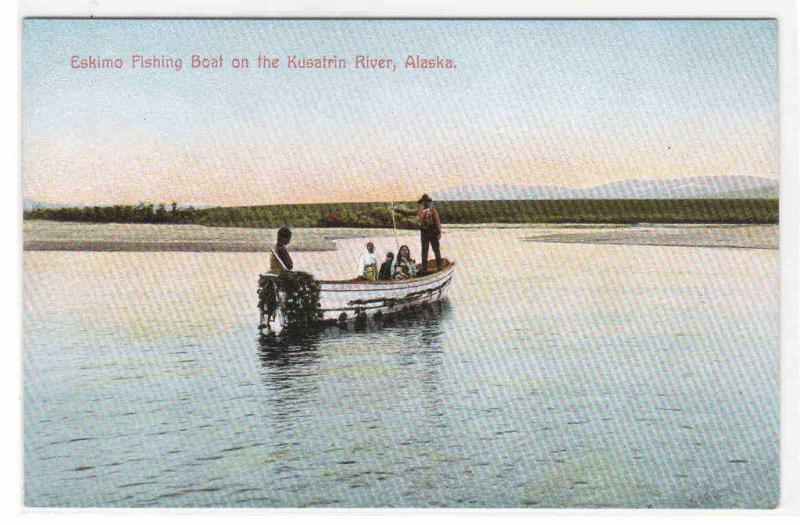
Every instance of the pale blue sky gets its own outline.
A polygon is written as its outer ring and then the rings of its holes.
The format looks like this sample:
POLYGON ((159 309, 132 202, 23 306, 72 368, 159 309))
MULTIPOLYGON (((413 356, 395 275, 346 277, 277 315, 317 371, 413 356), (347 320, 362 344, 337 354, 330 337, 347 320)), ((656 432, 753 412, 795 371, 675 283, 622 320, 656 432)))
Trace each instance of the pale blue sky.
POLYGON ((777 23, 773 21, 462 21, 32 20, 23 22, 23 182, 25 197, 79 203, 177 199, 184 202, 232 204, 408 198, 419 192, 481 181, 584 186, 628 178, 673 178, 702 175, 778 176, 778 118, 777 23), (279 57, 333 55, 349 59, 351 70, 246 70, 192 71, 187 65, 191 54, 255 57, 259 52, 279 57), (184 70, 71 70, 70 55, 129 58, 132 54, 181 56, 184 70), (401 68, 406 54, 453 57, 457 70, 415 71, 401 68), (396 73, 352 70, 355 54, 391 57, 400 64, 396 73))

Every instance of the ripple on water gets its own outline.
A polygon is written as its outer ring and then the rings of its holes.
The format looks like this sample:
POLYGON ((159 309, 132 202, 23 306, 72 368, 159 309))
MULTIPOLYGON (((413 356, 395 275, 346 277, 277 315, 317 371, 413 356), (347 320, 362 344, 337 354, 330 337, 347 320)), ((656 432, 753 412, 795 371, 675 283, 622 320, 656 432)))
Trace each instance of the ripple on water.
MULTIPOLYGON (((440 311, 357 330, 333 330, 265 340, 256 336, 252 279, 263 267, 263 254, 27 253, 25 260, 25 363, 25 492, 27 505, 196 506, 598 506, 767 506, 778 488, 778 266, 775 252, 520 242, 502 230, 448 233, 446 250, 460 263, 449 304, 440 311), (84 281, 92 275, 92 290, 35 284, 84 281), (500 244, 503 251, 476 260, 474 247, 500 244), (508 279, 507 260, 525 261, 508 279)), ((298 254, 298 264, 315 272, 336 268, 363 249, 362 240, 340 243, 340 252, 298 254)), ((381 251, 394 243, 375 237, 381 251)), ((410 235, 401 242, 417 246, 410 235)))

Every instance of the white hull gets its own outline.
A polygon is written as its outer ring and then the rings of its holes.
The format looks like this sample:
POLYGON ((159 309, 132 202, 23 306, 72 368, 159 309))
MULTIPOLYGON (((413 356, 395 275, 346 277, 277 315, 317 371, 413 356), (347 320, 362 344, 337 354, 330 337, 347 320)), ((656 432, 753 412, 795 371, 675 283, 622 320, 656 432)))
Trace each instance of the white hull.
POLYGON ((324 321, 345 321, 354 319, 361 313, 373 318, 377 312, 383 315, 390 315, 414 307, 437 302, 446 297, 455 269, 453 265, 443 271, 420 278, 395 281, 379 281, 371 283, 341 283, 321 282, 320 305, 324 321))
MULTIPOLYGON (((446 297, 454 274, 455 264, 449 264, 444 270, 414 279, 385 281, 320 281, 320 307, 323 323, 344 323, 352 321, 377 318, 388 316, 421 306, 438 302, 446 297)), ((279 308, 276 316, 270 327, 275 331, 282 331, 282 313, 279 308)))

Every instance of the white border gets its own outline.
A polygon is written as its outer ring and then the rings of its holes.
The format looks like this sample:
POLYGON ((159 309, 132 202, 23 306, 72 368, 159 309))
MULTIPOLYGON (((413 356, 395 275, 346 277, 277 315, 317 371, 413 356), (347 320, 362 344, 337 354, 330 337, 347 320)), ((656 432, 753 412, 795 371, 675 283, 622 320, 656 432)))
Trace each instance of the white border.
POLYGON ((782 18, 793 15, 792 1, 784 0, 675 0, 670 1, 604 0, 600 1, 572 0, 525 2, 518 0, 471 1, 445 0, 346 0, 326 4, 305 0, 239 0, 227 2, 216 0, 20 0, 20 14, 24 16, 167 17, 442 17, 557 17, 562 18, 581 17, 625 18, 634 17, 778 17, 782 18))
POLYGON ((791 0, 688 0, 656 1, 610 0, 591 2, 584 0, 541 1, 533 3, 511 0, 464 2, 452 0, 379 1, 349 0, 326 6, 304 0, 242 0, 225 2, 218 0, 20 0, 17 13, 6 13, 4 31, 0 32, 2 61, 7 71, 17 70, 17 84, 6 82, 2 89, 16 107, 7 109, 3 135, 4 159, 15 159, 15 168, 3 175, 2 240, 6 255, 2 262, 5 283, 0 321, 6 339, 2 382, 3 420, 11 427, 0 435, 6 450, 7 475, 2 484, 2 513, 28 521, 39 522, 68 517, 100 523, 109 519, 161 521, 240 518, 264 520, 265 515, 306 519, 323 515, 332 520, 374 519, 378 514, 393 521, 435 513, 437 519, 462 519, 466 517, 530 519, 556 515, 600 515, 606 520, 623 516, 704 515, 730 520, 734 515, 773 514, 800 515, 800 410, 798 382, 800 378, 798 285, 800 185, 798 181, 797 41, 798 11, 791 0), (33 16, 93 17, 370 17, 611 18, 661 17, 671 18, 736 17, 748 18, 765 17, 779 19, 781 107, 781 167, 780 238, 782 331, 781 388, 781 505, 776 511, 676 510, 492 510, 486 511, 452 510, 427 511, 357 510, 160 510, 34 510, 22 508, 21 325, 21 223, 19 93, 20 19, 33 16))

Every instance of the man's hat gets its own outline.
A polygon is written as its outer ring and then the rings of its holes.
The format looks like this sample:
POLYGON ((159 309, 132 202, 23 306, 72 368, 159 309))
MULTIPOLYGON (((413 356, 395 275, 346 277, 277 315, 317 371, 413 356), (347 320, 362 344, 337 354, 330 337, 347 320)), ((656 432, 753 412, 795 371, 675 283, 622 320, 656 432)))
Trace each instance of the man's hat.
POLYGON ((432 201, 431 197, 427 194, 423 194, 417 202, 419 203, 417 204, 421 204, 425 202, 432 202, 432 201))

